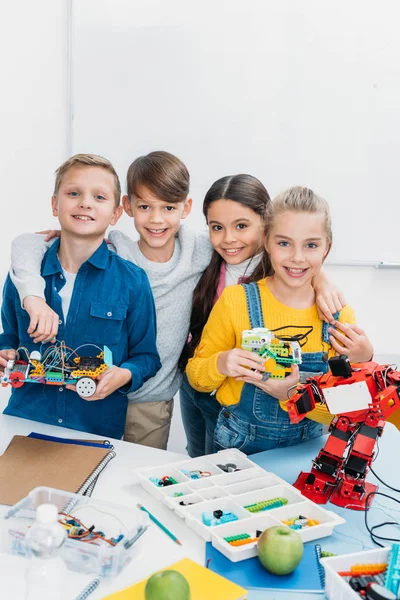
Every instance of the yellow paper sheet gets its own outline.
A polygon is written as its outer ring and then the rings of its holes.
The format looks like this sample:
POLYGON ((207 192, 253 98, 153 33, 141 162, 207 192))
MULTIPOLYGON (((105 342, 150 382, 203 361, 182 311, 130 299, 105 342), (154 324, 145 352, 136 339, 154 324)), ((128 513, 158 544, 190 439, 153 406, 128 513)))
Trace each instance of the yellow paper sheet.
MULTIPOLYGON (((190 600, 210 600, 211 598, 221 600, 245 600, 247 597, 247 590, 231 582, 223 577, 187 558, 161 570, 175 570, 184 575, 188 582, 190 587, 190 600)), ((144 592, 148 577, 146 579, 133 585, 121 591, 107 596, 102 600, 145 600, 144 592)))

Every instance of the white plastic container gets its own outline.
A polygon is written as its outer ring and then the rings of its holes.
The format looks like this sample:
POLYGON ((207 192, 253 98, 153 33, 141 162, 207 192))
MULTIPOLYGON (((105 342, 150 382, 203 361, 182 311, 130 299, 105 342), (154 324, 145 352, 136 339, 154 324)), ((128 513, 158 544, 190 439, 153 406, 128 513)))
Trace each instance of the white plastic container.
POLYGON ((95 573, 102 576, 109 577, 115 576, 131 559, 140 544, 141 540, 129 547, 129 542, 135 535, 139 528, 149 523, 148 516, 135 507, 129 508, 101 501, 93 498, 45 487, 38 487, 31 491, 28 496, 20 501, 6 513, 1 521, 0 551, 11 552, 15 554, 26 555, 25 535, 35 520, 37 507, 44 503, 56 504, 59 514, 67 512, 88 527, 94 525, 97 531, 103 531, 107 538, 117 538, 120 534, 125 537, 113 547, 106 542, 96 545, 74 539, 67 538, 60 551, 60 555, 64 560, 67 567, 73 570, 85 573, 95 573))
POLYGON ((262 531, 270 527, 279 525, 279 522, 268 512, 261 513, 245 521, 238 521, 222 525, 213 531, 212 536, 212 545, 232 561, 236 562, 253 557, 257 555, 257 542, 237 547, 231 546, 224 538, 244 533, 248 533, 251 537, 255 537, 257 530, 262 531))
POLYGON ((273 525, 287 526, 281 522, 297 515, 301 515, 318 521, 318 525, 306 527, 297 531, 304 542, 331 535, 335 526, 346 522, 343 518, 304 497, 301 492, 274 474, 266 471, 254 463, 243 453, 235 449, 229 449, 210 455, 189 460, 175 462, 157 467, 138 469, 134 471, 144 488, 158 500, 176 512, 194 530, 206 541, 210 541, 221 553, 234 562, 246 559, 256 555, 257 551, 255 543, 235 547, 225 541, 224 537, 245 533, 253 533, 273 525), (238 521, 210 526, 203 524, 202 513, 220 510, 232 512, 238 517, 238 521), (287 498, 288 503, 284 506, 256 513, 248 511, 244 506, 279 497, 287 498), (164 487, 155 485, 150 477, 162 478, 166 476, 172 477, 179 483, 164 487), (192 479, 186 474, 192 471, 210 472, 210 476, 192 479), (227 473, 217 465, 235 464, 238 470, 227 473))
POLYGON ((382 548, 372 550, 325 558, 320 560, 323 565, 325 570, 325 591, 329 600, 360 600, 360 597, 337 572, 349 571, 352 565, 367 563, 388 563, 390 548, 382 548))

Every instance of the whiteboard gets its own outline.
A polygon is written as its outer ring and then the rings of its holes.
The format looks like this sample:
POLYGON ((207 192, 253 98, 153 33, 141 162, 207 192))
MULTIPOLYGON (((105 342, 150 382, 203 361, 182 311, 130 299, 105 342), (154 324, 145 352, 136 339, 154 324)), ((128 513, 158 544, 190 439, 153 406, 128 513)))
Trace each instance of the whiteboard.
MULTIPOLYGON (((112 160, 123 181, 129 164, 139 155, 161 149, 178 155, 189 168, 194 208, 190 219, 194 227, 204 226, 201 207, 204 194, 216 178, 245 171, 261 179, 272 196, 291 185, 307 185, 329 200, 333 217, 334 243, 331 259, 342 261, 400 262, 400 245, 397 241, 400 221, 399 180, 400 137, 400 37, 398 31, 400 4, 395 0, 200 0, 74 0, 73 5, 72 54, 72 152, 95 152, 112 160)), ((132 224, 126 217, 120 227, 132 234, 132 224)))

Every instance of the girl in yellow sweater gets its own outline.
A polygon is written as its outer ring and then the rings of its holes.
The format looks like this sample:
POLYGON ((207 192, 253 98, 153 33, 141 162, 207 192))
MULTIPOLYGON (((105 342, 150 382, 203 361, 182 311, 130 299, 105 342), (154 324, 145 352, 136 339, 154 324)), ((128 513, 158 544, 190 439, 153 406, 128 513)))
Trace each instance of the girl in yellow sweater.
POLYGON ((362 362, 370 359, 373 353, 371 344, 363 331, 356 326, 353 311, 347 305, 336 316, 335 328, 322 322, 318 316, 312 280, 319 272, 331 246, 332 238, 330 214, 327 202, 306 188, 294 187, 279 195, 271 204, 267 213, 265 232, 265 248, 271 259, 273 275, 255 283, 227 287, 213 308, 194 356, 188 363, 187 373, 190 384, 197 390, 211 393, 214 389, 221 407, 215 431, 214 442, 216 450, 235 447, 249 454, 281 446, 289 446, 322 434, 322 423, 329 423, 332 417, 322 406, 315 410, 298 425, 291 424, 285 409, 285 400, 290 396, 299 380, 299 369, 294 364, 291 374, 283 380, 269 379, 263 382, 264 360, 256 354, 241 349, 242 331, 257 327, 267 327, 283 339, 297 339, 302 347, 303 361, 300 367, 304 377, 309 373, 322 373, 328 370, 328 358, 336 353, 347 354, 351 362, 362 362))

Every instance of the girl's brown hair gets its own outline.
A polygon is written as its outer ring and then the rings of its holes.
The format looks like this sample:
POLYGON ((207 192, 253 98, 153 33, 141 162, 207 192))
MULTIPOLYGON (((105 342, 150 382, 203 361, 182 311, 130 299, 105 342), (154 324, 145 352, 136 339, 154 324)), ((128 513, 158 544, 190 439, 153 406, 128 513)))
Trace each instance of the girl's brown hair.
MULTIPOLYGON (((264 185, 256 178, 247 174, 240 174, 232 176, 226 176, 216 181, 207 192, 203 204, 203 213, 207 220, 208 210, 213 202, 223 199, 237 202, 251 209, 264 220, 265 215, 270 202, 270 197, 264 185)), ((215 301, 219 279, 221 266, 223 259, 214 249, 210 263, 203 273, 194 291, 190 328, 191 337, 182 354, 181 361, 181 367, 185 366, 189 358, 193 356, 195 349, 200 341, 203 330, 215 301)), ((247 281, 257 281, 270 274, 271 270, 270 258, 264 249, 262 259, 247 281)))

